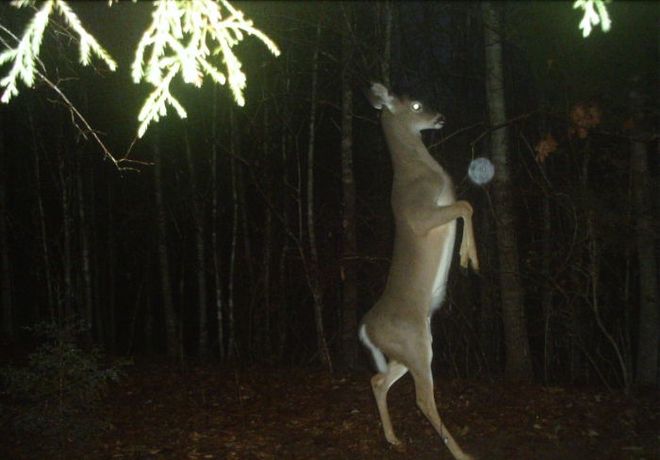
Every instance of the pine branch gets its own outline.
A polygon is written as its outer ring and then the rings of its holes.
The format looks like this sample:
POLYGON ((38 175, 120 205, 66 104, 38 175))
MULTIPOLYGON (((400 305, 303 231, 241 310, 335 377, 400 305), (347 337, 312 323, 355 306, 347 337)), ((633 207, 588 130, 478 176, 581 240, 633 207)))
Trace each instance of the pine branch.
MULTIPOLYGON (((0 102, 7 103, 18 94, 18 80, 22 81, 26 86, 31 87, 34 83, 36 70, 35 64, 39 57, 44 34, 51 15, 53 11, 58 11, 66 23, 79 37, 80 63, 85 66, 90 64, 92 53, 98 57, 113 71, 117 68, 117 64, 107 51, 98 43, 94 37, 85 30, 77 16, 65 0, 48 0, 41 3, 41 7, 35 14, 29 23, 20 40, 3 26, 2 30, 17 40, 18 44, 14 48, 3 40, 5 50, 0 53, 0 65, 14 62, 8 74, 0 82, 0 87, 6 88, 0 98, 0 102)), ((34 6, 35 2, 26 0, 12 1, 12 6, 19 8, 26 6, 34 6)))
POLYGON ((185 110, 170 92, 170 83, 178 73, 184 82, 198 87, 202 85, 205 75, 220 84, 228 83, 237 104, 242 107, 245 103, 243 94, 247 81, 241 62, 232 49, 248 35, 258 37, 275 56, 279 55, 279 50, 273 41, 262 32, 254 27, 252 21, 244 19, 242 12, 234 8, 225 0, 199 0, 194 2, 174 2, 162 1, 156 2, 152 23, 144 33, 137 47, 132 67, 132 76, 135 84, 144 80, 154 87, 140 111, 138 136, 142 136, 151 122, 166 114, 168 105, 173 106, 182 118, 186 116, 185 110), (226 71, 222 71, 212 59, 219 54, 226 71))

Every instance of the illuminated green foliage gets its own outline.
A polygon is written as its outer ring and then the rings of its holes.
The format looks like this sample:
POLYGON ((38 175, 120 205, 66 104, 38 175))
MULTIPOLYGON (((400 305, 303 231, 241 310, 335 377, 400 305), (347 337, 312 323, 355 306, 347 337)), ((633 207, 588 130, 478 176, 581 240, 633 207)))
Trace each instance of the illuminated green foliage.
MULTIPOLYGON (((186 112, 183 106, 170 92, 170 85, 178 74, 185 83, 200 87, 205 76, 222 85, 228 83, 237 104, 243 106, 245 102, 243 95, 247 80, 241 62, 232 49, 247 36, 254 36, 261 40, 276 57, 280 51, 272 40, 257 28, 226 0, 156 0, 153 4, 152 22, 143 34, 137 46, 131 74, 135 84, 145 81, 153 87, 138 115, 138 136, 142 137, 151 122, 156 122, 167 113, 167 105, 172 106, 181 118, 186 118, 186 112)), ((33 85, 36 75, 43 75, 35 68, 40 64, 39 55, 44 32, 52 14, 58 13, 79 38, 80 64, 89 65, 92 55, 97 55, 112 71, 116 70, 117 64, 102 46, 86 31, 66 0, 48 0, 40 2, 33 0, 13 0, 11 4, 17 8, 29 6, 35 9, 36 13, 28 24, 20 39, 0 23, 0 30, 18 44, 13 47, 0 35, 0 42, 5 48, 0 54, 0 66, 12 62, 10 72, 0 80, 0 87, 5 89, 0 100, 6 103, 17 94, 19 80, 29 87, 33 85)), ((109 0, 110 7, 117 0, 109 0)))
POLYGON ((243 91, 246 85, 246 77, 241 68, 241 63, 231 49, 247 35, 252 35, 260 39, 275 56, 279 55, 279 50, 273 41, 253 26, 252 21, 245 20, 241 11, 235 9, 226 0, 168 0, 156 2, 152 23, 144 33, 137 47, 132 68, 132 76, 135 83, 145 80, 155 87, 145 102, 138 117, 141 124, 138 131, 139 137, 143 134, 151 121, 158 121, 159 117, 166 114, 166 105, 171 105, 182 118, 186 116, 185 110, 169 91, 170 83, 176 75, 180 74, 184 82, 200 87, 206 74, 221 86, 228 82, 237 105, 244 106, 243 91), (226 71, 219 70, 212 59, 220 54, 226 71))
MULTIPOLYGON (((95 38, 84 29, 77 16, 65 1, 59 0, 47 0, 39 3, 40 7, 28 25, 16 47, 12 48, 3 40, 6 49, 0 53, 0 65, 13 61, 13 65, 7 76, 0 80, 0 87, 5 88, 0 101, 6 103, 14 96, 18 94, 17 84, 19 79, 28 87, 34 84, 37 63, 44 32, 51 14, 59 13, 71 29, 78 35, 79 41, 80 63, 87 66, 90 62, 93 53, 107 64, 109 68, 114 71, 117 65, 107 51, 97 42, 95 38)), ((19 8, 27 6, 36 6, 35 0, 13 0, 12 5, 19 8)), ((8 34, 13 35, 5 28, 0 26, 8 34)))
POLYGON ((584 11, 584 15, 579 27, 583 33, 583 37, 589 36, 592 30, 592 26, 596 26, 600 24, 603 31, 606 32, 610 30, 611 26, 611 21, 607 10, 605 4, 611 0, 576 0, 573 5, 574 10, 580 8, 584 11))

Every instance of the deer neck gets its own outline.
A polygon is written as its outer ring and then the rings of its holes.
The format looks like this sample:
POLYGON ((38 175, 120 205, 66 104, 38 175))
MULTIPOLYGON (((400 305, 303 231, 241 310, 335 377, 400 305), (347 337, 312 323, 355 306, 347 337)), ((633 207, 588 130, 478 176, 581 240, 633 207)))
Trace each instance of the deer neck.
POLYGON ((398 126, 393 125, 387 126, 384 123, 384 131, 388 147, 390 152, 393 165, 395 180, 408 177, 411 178, 417 177, 429 169, 444 173, 444 170, 430 154, 423 142, 421 133, 408 131, 398 126))

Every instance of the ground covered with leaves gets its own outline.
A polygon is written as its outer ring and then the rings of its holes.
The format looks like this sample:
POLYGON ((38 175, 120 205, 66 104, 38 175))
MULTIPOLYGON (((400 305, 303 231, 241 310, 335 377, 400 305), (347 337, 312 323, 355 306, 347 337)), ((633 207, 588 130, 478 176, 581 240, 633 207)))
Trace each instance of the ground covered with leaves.
MULTIPOLYGON (((451 459, 450 455, 431 426, 415 406, 414 387, 408 375, 391 389, 389 399, 395 432, 406 444, 405 453, 390 449, 384 439, 369 385, 369 373, 329 375, 318 368, 229 370, 209 365, 185 369, 167 366, 134 365, 120 381, 110 386, 107 396, 93 414, 95 428, 60 433, 55 442, 42 434, 17 431, 4 416, 0 447, 0 458, 5 459, 241 459, 451 459)), ((551 460, 660 460, 660 404, 657 392, 626 397, 622 393, 603 390, 530 386, 512 386, 504 382, 452 381, 437 379, 436 396, 443 419, 465 450, 483 460, 551 460)))

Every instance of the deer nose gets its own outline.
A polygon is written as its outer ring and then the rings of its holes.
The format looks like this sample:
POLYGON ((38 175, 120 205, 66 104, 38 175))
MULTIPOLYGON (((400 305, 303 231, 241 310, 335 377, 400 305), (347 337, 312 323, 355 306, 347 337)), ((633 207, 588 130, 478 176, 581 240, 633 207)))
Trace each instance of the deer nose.
POLYGON ((440 127, 441 127, 444 125, 445 119, 444 115, 440 114, 439 113, 435 120, 434 124, 440 127))

